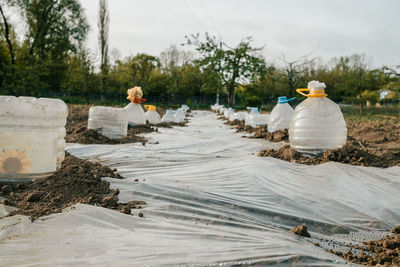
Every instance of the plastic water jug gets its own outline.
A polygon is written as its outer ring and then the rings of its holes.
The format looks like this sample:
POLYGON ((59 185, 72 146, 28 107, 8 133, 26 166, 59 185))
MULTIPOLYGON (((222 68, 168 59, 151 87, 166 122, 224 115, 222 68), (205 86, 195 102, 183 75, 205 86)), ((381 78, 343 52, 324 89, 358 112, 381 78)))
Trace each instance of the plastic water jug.
POLYGON ((26 97, 0 96, 0 181, 13 181, 15 182, 34 179, 48 175, 55 171, 60 167, 65 155, 64 149, 65 143, 65 127, 68 110, 66 104, 61 100, 57 99, 26 97))
POLYGON ((268 114, 259 114, 259 115, 254 117, 253 123, 250 125, 254 128, 258 126, 263 126, 268 125, 270 117, 270 115, 268 114))
POLYGON ((167 123, 174 123, 175 121, 175 112, 172 110, 167 110, 163 117, 161 121, 167 123))
POLYGON ((347 138, 347 130, 344 118, 339 106, 327 97, 325 90, 325 84, 317 81, 312 81, 308 83, 308 88, 296 90, 301 94, 307 96, 307 99, 297 106, 294 112, 289 129, 289 139, 291 147, 300 152, 312 154, 318 154, 327 149, 333 149, 342 147, 345 143, 347 138), (302 93, 305 91, 310 91, 309 95, 302 93))
POLYGON ((88 129, 93 129, 101 134, 106 136, 112 139, 116 139, 121 138, 127 135, 127 130, 128 126, 127 115, 125 110, 120 108, 107 107, 103 106, 94 106, 89 109, 88 129))
POLYGON ((185 114, 182 108, 180 108, 175 112, 174 116, 175 118, 175 122, 178 123, 183 123, 185 119, 185 114))
POLYGON ((224 108, 224 105, 217 105, 214 107, 214 111, 217 113, 219 113, 220 109, 224 108))
POLYGON ((161 118, 157 111, 156 110, 156 106, 152 105, 145 105, 144 107, 148 110, 145 114, 145 117, 147 121, 151 124, 157 124, 161 123, 161 118))
POLYGON ((223 106, 223 107, 219 109, 219 113, 220 115, 224 115, 224 114, 227 110, 227 108, 223 106))
POLYGON ((249 126, 254 125, 255 128, 255 118, 259 115, 258 108, 256 107, 247 107, 248 110, 250 110, 250 113, 248 113, 245 119, 245 125, 249 126))
POLYGON ((142 125, 146 124, 146 120, 145 113, 140 104, 132 102, 125 106, 124 109, 127 113, 127 119, 129 124, 132 125, 142 125))
POLYGON ((230 107, 229 108, 225 110, 224 115, 224 117, 228 119, 230 117, 228 116, 234 113, 234 109, 230 107))
POLYGON ((185 113, 185 116, 190 109, 189 106, 188 106, 184 104, 181 106, 181 107, 185 113))
POLYGON ((278 103, 273 109, 270 114, 270 120, 268 124, 268 132, 274 132, 280 130, 288 129, 293 115, 294 109, 287 103, 292 100, 296 98, 294 97, 289 99, 288 100, 286 96, 281 96, 283 97, 278 97, 278 103))
POLYGON ((248 113, 244 112, 236 112, 232 114, 229 117, 229 121, 232 121, 237 120, 241 121, 245 120, 246 117, 248 113))

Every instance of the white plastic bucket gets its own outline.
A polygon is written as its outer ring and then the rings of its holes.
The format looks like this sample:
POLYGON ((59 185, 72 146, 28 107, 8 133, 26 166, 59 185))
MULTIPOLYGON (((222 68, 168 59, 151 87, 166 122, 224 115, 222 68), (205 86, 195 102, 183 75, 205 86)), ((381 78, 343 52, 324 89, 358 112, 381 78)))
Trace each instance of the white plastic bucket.
POLYGON ((61 100, 57 99, 26 97, 0 96, 0 180, 5 181, 17 181, 30 180, 48 175, 55 171, 60 167, 65 155, 64 149, 65 141, 65 127, 68 110, 66 104, 61 100))
POLYGON ((99 106, 95 106, 90 108, 89 113, 88 125, 88 129, 93 129, 101 134, 106 136, 112 139, 118 139, 127 136, 127 130, 128 124, 126 111, 124 109, 118 108, 99 106))

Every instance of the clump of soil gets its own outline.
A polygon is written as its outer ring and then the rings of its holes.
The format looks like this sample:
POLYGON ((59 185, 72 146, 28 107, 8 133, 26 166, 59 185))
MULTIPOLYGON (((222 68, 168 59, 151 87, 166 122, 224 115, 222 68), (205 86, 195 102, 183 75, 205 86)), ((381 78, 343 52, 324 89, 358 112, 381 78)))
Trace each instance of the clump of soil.
POLYGON ((300 226, 296 226, 291 229, 290 232, 291 233, 301 236, 306 237, 311 237, 311 236, 307 230, 307 226, 303 225, 298 225, 300 226))
POLYGON ((119 189, 110 189, 109 182, 101 180, 101 177, 122 178, 116 171, 100 164, 77 158, 67 153, 60 169, 50 176, 26 183, 16 184, 0 184, 0 195, 6 197, 4 204, 16 207, 19 210, 13 211, 10 215, 21 214, 30 216, 32 221, 40 217, 53 213, 59 213, 65 208, 77 203, 84 203, 119 210, 124 213, 130 213, 131 209, 139 208, 146 203, 142 201, 134 201, 126 203, 118 203, 118 199, 119 189))
POLYGON ((259 138, 264 139, 268 141, 274 142, 287 141, 289 140, 289 136, 288 131, 287 129, 281 130, 276 131, 272 133, 268 132, 268 130, 267 126, 261 126, 263 127, 259 127, 254 130, 254 135, 250 137, 253 138, 259 138))
POLYGON ((127 136, 119 139, 111 139, 97 132, 96 130, 87 128, 87 122, 82 122, 68 128, 67 127, 66 142, 72 143, 89 144, 122 144, 139 142, 143 144, 144 146, 147 141, 147 138, 141 136, 137 136, 135 133, 142 132, 144 127, 138 129, 132 128, 128 129, 127 136))
POLYGON ((276 131, 272 133, 268 132, 268 128, 265 124, 265 126, 259 126, 256 128, 254 128, 250 126, 246 126, 244 121, 236 120, 232 121, 229 121, 224 124, 235 126, 236 126, 236 131, 239 132, 246 132, 254 134, 249 138, 262 139, 264 139, 268 141, 274 142, 287 141, 289 140, 289 136, 288 131, 287 129, 276 131))
POLYGON ((244 122, 240 120, 236 119, 232 121, 228 121, 224 123, 230 125, 235 126, 243 123, 244 125, 244 122))
POLYGON ((255 130, 256 129, 250 126, 246 126, 245 124, 245 121, 241 120, 234 119, 236 120, 232 121, 226 121, 225 124, 229 125, 236 126, 236 132, 246 132, 253 133, 255 130))
MULTIPOLYGON (((361 251, 354 255, 350 249, 347 252, 343 253, 339 251, 327 250, 329 252, 344 258, 348 261, 359 264, 366 265, 400 266, 400 235, 395 228, 391 230, 395 235, 389 235, 381 239, 373 241, 369 241, 363 242, 361 246, 354 246, 351 248, 361 251)), ((400 226, 397 226, 398 230, 400 230, 400 226)))
POLYGON ((261 151, 257 156, 264 157, 272 157, 291 162, 309 165, 316 165, 331 161, 344 163, 352 165, 367 166, 386 168, 394 166, 400 166, 400 153, 398 152, 387 151, 383 152, 375 149, 363 149, 358 143, 353 141, 354 142, 348 142, 341 148, 330 150, 326 150, 322 155, 311 157, 303 155, 295 150, 290 148, 290 145, 286 145, 277 150, 273 149, 266 149, 261 151))

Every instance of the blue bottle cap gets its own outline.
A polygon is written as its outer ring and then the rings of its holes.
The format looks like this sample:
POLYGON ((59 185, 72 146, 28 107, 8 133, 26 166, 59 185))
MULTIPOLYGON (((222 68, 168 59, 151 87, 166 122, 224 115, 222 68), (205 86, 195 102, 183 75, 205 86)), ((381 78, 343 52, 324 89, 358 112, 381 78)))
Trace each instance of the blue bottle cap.
POLYGON ((278 97, 278 104, 281 104, 286 103, 295 99, 295 97, 289 99, 288 100, 286 96, 280 96, 282 97, 278 97))

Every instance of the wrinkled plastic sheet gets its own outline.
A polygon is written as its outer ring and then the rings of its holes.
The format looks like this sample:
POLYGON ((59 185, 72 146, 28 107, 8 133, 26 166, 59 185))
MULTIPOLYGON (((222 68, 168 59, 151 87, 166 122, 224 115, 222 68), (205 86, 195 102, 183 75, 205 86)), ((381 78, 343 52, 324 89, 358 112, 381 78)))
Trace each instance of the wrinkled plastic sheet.
POLYGON ((255 264, 289 266, 295 265, 314 266, 349 265, 344 260, 325 251, 329 248, 340 250, 345 243, 381 237, 400 222, 400 167, 386 169, 352 166, 332 162, 314 166, 299 165, 275 159, 257 157, 257 152, 266 147, 280 147, 282 143, 275 144, 262 140, 242 138, 242 134, 225 125, 213 113, 197 111, 187 127, 160 128, 160 133, 146 134, 150 139, 145 147, 140 144, 120 145, 83 145, 69 144, 67 151, 81 158, 89 158, 116 168, 126 179, 122 180, 107 178, 113 188, 120 188, 120 201, 143 200, 149 204, 143 209, 144 218, 137 217, 138 210, 133 210, 134 216, 126 215, 114 210, 79 204, 67 209, 62 213, 43 217, 32 223, 26 216, 18 216, 0 218, 0 265, 50 266, 59 265, 105 265, 120 266, 143 265, 199 265, 203 266, 255 264), (311 234, 311 238, 304 238, 288 233, 292 226, 306 224, 311 234), (313 242, 321 242, 321 247, 314 246, 313 242))

